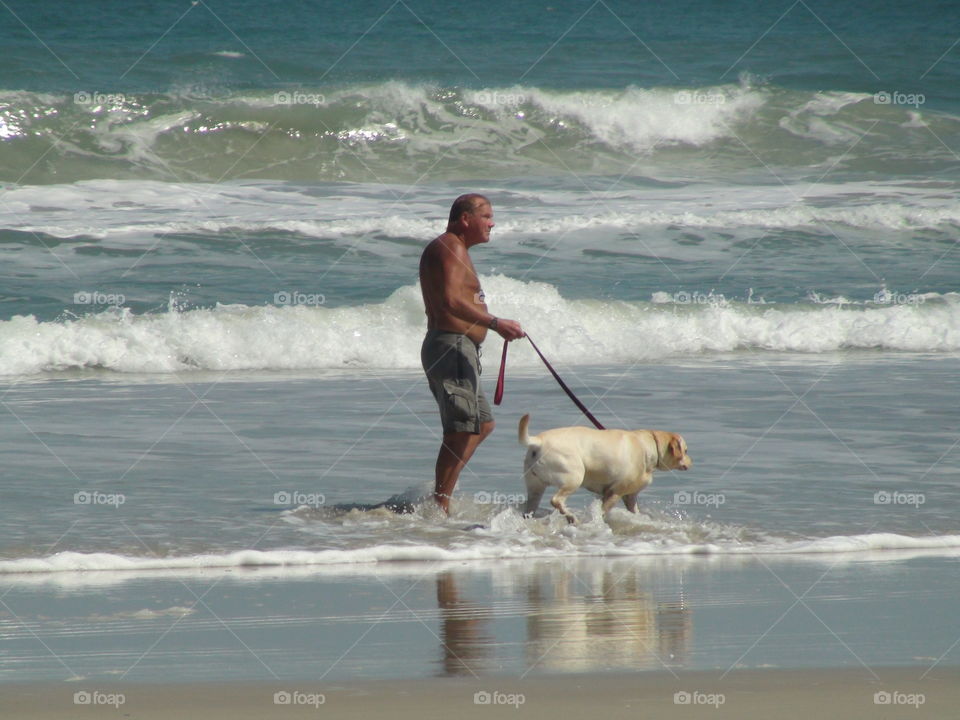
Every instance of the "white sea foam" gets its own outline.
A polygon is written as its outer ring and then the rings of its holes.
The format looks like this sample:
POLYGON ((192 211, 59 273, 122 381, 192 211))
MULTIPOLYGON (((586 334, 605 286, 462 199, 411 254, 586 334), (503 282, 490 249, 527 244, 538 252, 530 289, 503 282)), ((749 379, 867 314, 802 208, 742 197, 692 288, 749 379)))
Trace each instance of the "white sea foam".
POLYGON ((557 123, 573 120, 589 130, 591 137, 612 147, 627 148, 637 151, 650 151, 662 145, 681 144, 701 146, 723 137, 731 137, 733 133, 731 126, 755 113, 765 103, 765 94, 761 91, 739 86, 724 86, 714 88, 677 90, 629 88, 619 91, 556 92, 534 88, 521 87, 499 91, 486 91, 493 96, 519 96, 527 99, 527 103, 558 117, 557 123))
MULTIPOLYGON (((960 350, 960 294, 901 295, 882 289, 873 300, 857 304, 816 301, 800 304, 755 304, 722 300, 701 302, 695 296, 655 294, 651 303, 565 299, 553 285, 495 275, 481 278, 489 301, 499 315, 518 319, 550 358, 563 364, 629 364, 663 358, 740 351, 820 353, 851 349, 877 349, 933 353, 960 350)), ((418 369, 419 347, 423 331, 423 306, 418 286, 401 287, 382 303, 340 307, 219 305, 213 308, 135 315, 127 309, 114 309, 74 319, 44 323, 29 315, 0 322, 0 374, 16 375, 84 368, 101 368, 127 373, 162 373, 189 370, 276 370, 342 368, 418 369)), ((537 366, 540 362, 527 343, 520 342, 511 356, 512 366, 537 366)))
MULTIPOLYGON (((436 234, 439 210, 429 213, 399 200, 384 207, 383 198, 344 195, 319 200, 309 187, 298 188, 279 183, 200 184, 147 181, 95 180, 66 185, 12 187, 6 190, 0 213, 0 228, 47 234, 58 238, 149 239, 158 234, 183 233, 221 234, 284 232, 311 238, 338 239, 377 235, 392 237, 429 238, 436 234)), ((932 195, 928 189, 880 183, 851 183, 833 185, 739 188, 732 194, 728 188, 710 186, 653 191, 649 189, 592 194, 587 198, 556 191, 498 217, 497 237, 555 235, 561 243, 573 241, 584 231, 608 229, 616 231, 673 226, 719 230, 760 229, 814 229, 836 225, 869 230, 899 230, 942 229, 960 226, 960 202, 950 194, 932 195)), ((134 147, 146 147, 132 140, 128 152, 135 152, 134 147)), ((393 193, 400 199, 405 191, 398 188, 393 193)))
POLYGON ((835 116, 846 107, 864 101, 872 101, 872 95, 860 93, 832 92, 820 92, 801 106, 791 111, 779 120, 779 127, 796 136, 817 141, 826 145, 850 145, 862 139, 862 131, 836 120, 835 116))
POLYGON ((213 568, 340 566, 404 562, 441 562, 601 556, 605 557, 698 555, 739 557, 752 556, 863 555, 873 560, 882 559, 885 551, 898 558, 905 551, 954 557, 960 554, 960 535, 912 537, 888 532, 802 540, 774 539, 750 542, 716 542, 688 543, 639 539, 617 544, 585 543, 579 549, 576 543, 566 543, 560 548, 479 537, 470 542, 461 542, 453 546, 381 544, 363 548, 312 551, 302 550, 242 550, 231 552, 162 557, 139 557, 109 553, 86 553, 66 551, 47 556, 0 560, 0 575, 93 572, 135 572, 213 568))

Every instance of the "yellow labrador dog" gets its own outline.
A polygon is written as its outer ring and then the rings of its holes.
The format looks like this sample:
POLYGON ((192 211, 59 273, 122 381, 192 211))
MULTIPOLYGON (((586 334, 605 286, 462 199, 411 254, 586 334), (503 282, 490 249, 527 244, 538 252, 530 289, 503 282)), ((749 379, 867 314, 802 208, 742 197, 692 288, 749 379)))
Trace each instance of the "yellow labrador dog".
POLYGON ((536 510, 548 485, 559 488, 550 502, 570 523, 576 523, 575 517, 565 506, 565 499, 581 486, 602 496, 604 515, 622 498, 629 512, 637 512, 637 494, 651 483, 653 470, 688 470, 692 465, 685 441, 679 434, 653 430, 600 430, 584 427, 567 427, 552 429, 535 436, 528 435, 529 413, 519 421, 518 436, 520 444, 527 449, 524 461, 524 474, 527 490, 527 499, 523 514, 530 517, 536 510))

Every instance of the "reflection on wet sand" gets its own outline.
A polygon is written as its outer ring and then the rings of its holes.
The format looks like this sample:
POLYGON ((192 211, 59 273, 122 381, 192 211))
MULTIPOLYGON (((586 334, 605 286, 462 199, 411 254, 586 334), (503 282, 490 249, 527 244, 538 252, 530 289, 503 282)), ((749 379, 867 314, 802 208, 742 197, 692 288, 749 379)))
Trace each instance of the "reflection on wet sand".
POLYGON ((489 608, 461 599, 454 572, 445 572, 437 576, 437 599, 442 619, 440 636, 443 675, 474 675, 482 669, 488 669, 488 660, 494 645, 493 639, 485 633, 486 626, 493 614, 489 608))
POLYGON ((658 603, 646 587, 640 571, 623 573, 605 570, 587 576, 564 567, 553 567, 552 571, 532 579, 527 591, 531 606, 537 608, 527 618, 527 659, 531 667, 538 670, 569 671, 586 671, 620 669, 660 669, 681 663, 688 650, 692 629, 689 615, 681 602, 658 603))
POLYGON ((646 583, 649 576, 643 569, 628 565, 589 571, 581 564, 567 566, 554 563, 532 567, 508 589, 509 596, 490 606, 462 598, 458 574, 453 570, 437 576, 437 595, 441 619, 442 673, 448 675, 477 675, 496 671, 496 652, 504 643, 491 635, 490 620, 502 623, 511 613, 523 617, 527 637, 510 638, 508 642, 523 642, 528 672, 577 672, 607 670, 651 670, 683 666, 692 647, 692 617, 679 585, 666 598, 661 588, 655 593, 646 583))

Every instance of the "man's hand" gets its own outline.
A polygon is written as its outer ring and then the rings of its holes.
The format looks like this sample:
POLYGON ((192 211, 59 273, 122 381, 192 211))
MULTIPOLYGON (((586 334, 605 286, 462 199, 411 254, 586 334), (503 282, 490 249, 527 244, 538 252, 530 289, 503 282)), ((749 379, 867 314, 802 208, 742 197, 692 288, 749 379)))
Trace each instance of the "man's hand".
POLYGON ((497 318, 497 322, 495 330, 505 340, 510 341, 524 337, 525 333, 522 328, 519 322, 507 319, 497 318))

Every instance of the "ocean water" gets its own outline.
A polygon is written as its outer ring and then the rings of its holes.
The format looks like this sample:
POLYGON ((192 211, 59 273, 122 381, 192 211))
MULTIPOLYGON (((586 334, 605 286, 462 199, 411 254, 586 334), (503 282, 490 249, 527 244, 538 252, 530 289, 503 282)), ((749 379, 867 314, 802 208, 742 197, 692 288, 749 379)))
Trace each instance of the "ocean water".
MULTIPOLYGON (((0 34, 0 408, 4 478, 0 508, 0 576, 11 583, 47 576, 55 588, 82 571, 141 573, 253 567, 372 569, 401 561, 459 562, 600 557, 858 557, 895 566, 917 552, 950 566, 960 552, 958 416, 960 106, 954 4, 690 3, 666 8, 620 3, 488 4, 481 10, 411 2, 291 3, 266 14, 262 3, 124 3, 8 2, 0 34), (530 411, 533 430, 585 422, 523 340, 512 345, 498 428, 463 473, 450 519, 425 502, 410 516, 349 508, 397 496, 415 501, 430 490, 440 424, 418 362, 424 323, 416 266, 423 245, 442 231, 451 199, 468 190, 488 194, 496 212, 492 242, 472 251, 492 312, 518 320, 601 421, 611 427, 651 427, 684 433, 695 465, 688 473, 658 473, 636 517, 617 508, 605 522, 588 492, 573 496, 576 528, 549 514, 525 521, 516 421, 530 411)), ((490 337, 483 356, 487 395, 498 370, 501 342, 490 337)))

